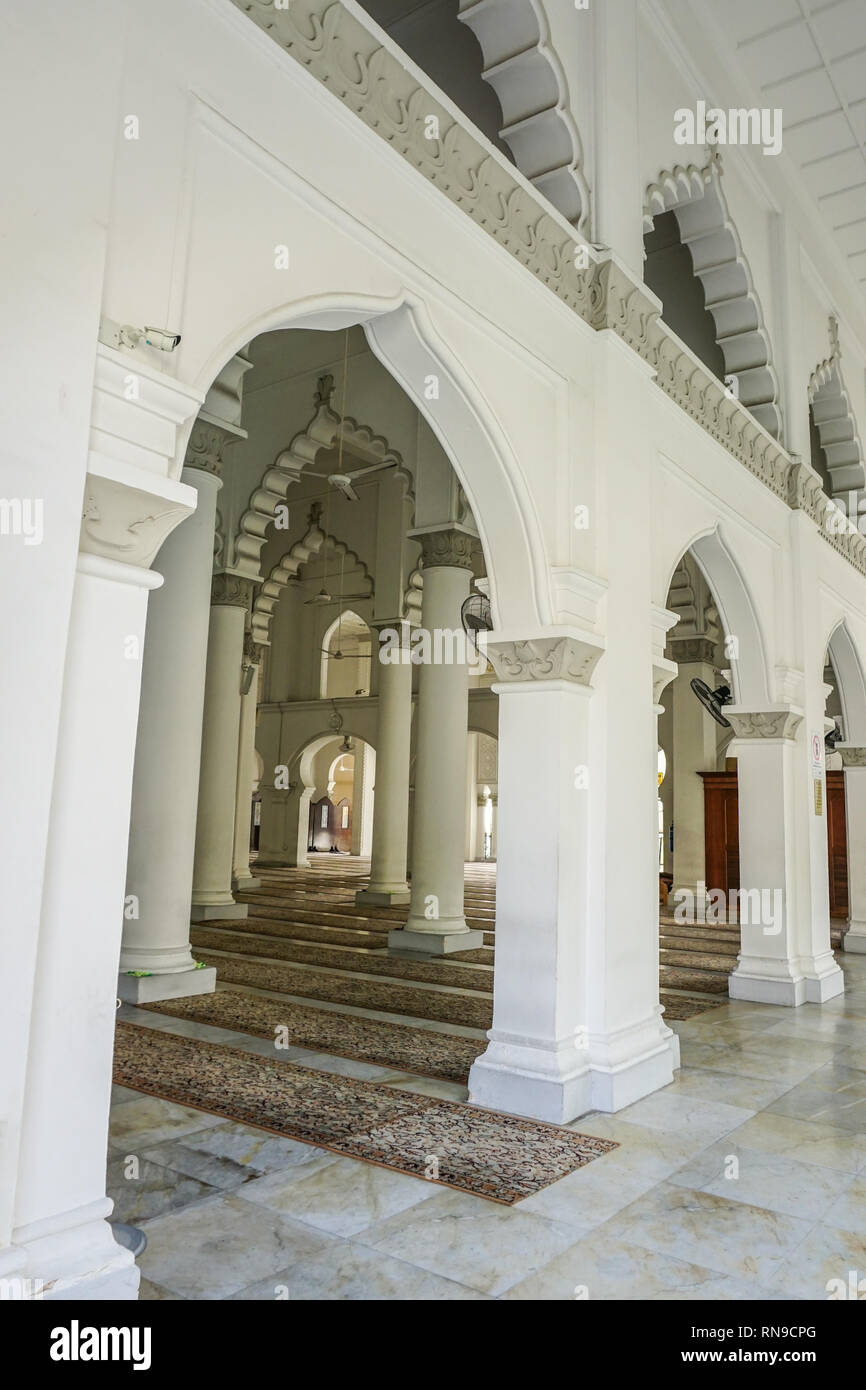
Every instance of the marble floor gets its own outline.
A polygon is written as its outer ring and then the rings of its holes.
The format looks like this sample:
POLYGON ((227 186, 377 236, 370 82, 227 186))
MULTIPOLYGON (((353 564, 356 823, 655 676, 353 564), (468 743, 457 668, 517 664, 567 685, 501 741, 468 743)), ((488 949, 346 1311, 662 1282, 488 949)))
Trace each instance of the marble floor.
MULTIPOLYGON (((681 1039, 683 1066, 672 1085, 613 1116, 584 1115, 573 1128, 618 1141, 619 1147, 511 1208, 115 1087, 109 1157, 109 1186, 117 1218, 141 1226, 149 1241, 141 1265, 143 1299, 469 1299, 826 1300, 828 1280, 866 1277, 866 957, 840 955, 848 992, 827 1004, 790 1009, 733 1002, 674 1026, 681 1039)), ((460 1085, 292 1047, 279 1055, 301 1064, 453 1099, 466 1098, 460 1085)), ((153 1027, 275 1055, 268 1040, 124 1007, 118 1016, 153 1027)))

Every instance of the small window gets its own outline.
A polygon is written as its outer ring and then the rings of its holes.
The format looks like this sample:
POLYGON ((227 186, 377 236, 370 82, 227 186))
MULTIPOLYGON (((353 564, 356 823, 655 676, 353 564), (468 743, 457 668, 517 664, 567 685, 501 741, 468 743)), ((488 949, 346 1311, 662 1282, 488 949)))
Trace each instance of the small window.
POLYGON ((349 806, 345 803, 342 808, 341 828, 345 830, 349 828, 349 806))
POLYGON ((321 808, 320 824, 321 828, 326 829, 328 828, 329 810, 327 803, 324 803, 321 808))

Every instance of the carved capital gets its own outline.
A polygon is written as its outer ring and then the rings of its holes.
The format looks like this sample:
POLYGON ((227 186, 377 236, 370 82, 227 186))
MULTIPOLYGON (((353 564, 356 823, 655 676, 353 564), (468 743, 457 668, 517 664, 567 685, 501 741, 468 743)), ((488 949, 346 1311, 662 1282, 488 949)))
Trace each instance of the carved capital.
POLYGON ((484 641, 483 647, 484 654, 493 666, 499 681, 506 683, 564 680, 588 686, 594 669, 602 653, 602 647, 573 636, 565 635, 514 641, 484 641))
POLYGON ((266 648, 263 644, 255 641, 252 633, 248 631, 244 637, 242 663, 245 668, 251 666, 260 666, 262 662, 266 648))
POLYGON ((154 493, 129 486, 116 479, 88 472, 80 534, 80 551, 123 563, 146 568, 150 566, 164 540, 194 509, 195 489, 163 479, 154 480, 154 493))
POLYGON ((187 446, 183 467, 207 471, 219 477, 221 473, 225 450, 239 439, 236 433, 210 422, 198 418, 194 424, 187 446))
POLYGON ((252 581, 236 575, 221 572, 213 576, 211 595, 211 605, 223 605, 248 609, 254 586, 252 581))
POLYGON ((784 708, 750 712, 734 711, 728 706, 723 711, 732 726, 735 737, 739 739, 794 739, 803 718, 803 713, 790 708, 784 708))
POLYGON ((669 638, 668 645, 671 659, 679 664, 699 663, 712 665, 715 657, 715 645, 712 640, 705 637, 684 637, 682 638, 669 638))
POLYGON ((866 767, 866 748, 862 747, 839 745, 837 744, 834 751, 840 755, 843 763, 843 768, 857 768, 866 767))
POLYGON ((473 570, 473 558, 478 546, 478 539, 470 533, 457 528, 444 528, 440 530, 421 533, 415 537, 421 543, 423 564, 425 570, 437 567, 447 567, 473 570))

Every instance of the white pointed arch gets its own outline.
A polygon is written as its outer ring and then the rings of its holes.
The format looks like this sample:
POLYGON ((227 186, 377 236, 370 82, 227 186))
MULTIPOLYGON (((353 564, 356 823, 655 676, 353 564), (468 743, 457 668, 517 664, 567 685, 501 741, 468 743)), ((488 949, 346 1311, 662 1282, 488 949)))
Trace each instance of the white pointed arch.
POLYGON ((774 438, 780 438, 782 429, 778 379, 772 363, 771 345, 759 299, 738 233, 729 211, 721 180, 722 164, 716 152, 704 168, 689 164, 662 171, 646 189, 644 205, 644 228, 651 231, 654 217, 667 210, 676 216, 682 243, 690 251, 695 273, 702 283, 706 308, 714 320, 716 340, 724 358, 726 374, 736 377, 738 399, 774 438))
POLYGON ((499 135, 508 145, 520 171, 580 232, 586 228, 590 208, 590 193, 583 169, 583 150, 580 135, 570 109, 567 82, 559 60, 551 44, 549 26, 541 6, 534 0, 459 0, 459 19, 474 32, 482 51, 484 66, 482 75, 498 96, 504 123, 499 135))
POLYGON ((731 671, 734 702, 746 709, 766 709, 772 704, 766 646, 755 605, 742 573, 717 524, 694 537, 680 554, 668 577, 668 590, 679 565, 682 553, 690 552, 702 572, 714 600, 725 639, 736 638, 735 655, 728 658, 731 671))
POLYGON ((373 582, 366 566, 358 555, 335 537, 323 531, 316 520, 312 520, 303 538, 294 544, 273 567, 256 594, 251 610, 251 627, 253 640, 264 645, 270 645, 270 627, 275 611, 286 585, 296 577, 301 566, 326 548, 344 561, 348 561, 353 569, 361 572, 361 582, 368 584, 371 598, 373 594, 373 582))
MULTIPOLYGON (((551 624, 554 615, 542 522, 508 432, 472 374, 471 362, 434 329, 425 302, 407 289, 389 297, 348 291, 313 294, 257 312, 225 336, 200 367, 190 386, 203 397, 225 363, 261 333, 307 327, 331 332, 362 324, 374 354, 413 401, 441 443, 470 501, 482 542, 490 583, 490 595, 496 625, 531 630, 551 624), (443 385, 434 411, 424 394, 423 382, 433 372, 443 385)), ((180 435, 179 455, 182 459, 187 435, 180 435)), ((259 579, 258 571, 248 577, 259 579)))
POLYGON ((817 366, 809 379, 808 395, 813 417, 832 482, 833 497, 866 487, 866 472, 862 445, 842 375, 838 322, 832 315, 829 320, 831 355, 817 366))
POLYGON ((361 424, 349 416, 343 417, 333 409, 334 379, 330 374, 318 379, 312 417, 304 428, 296 434, 267 470, 250 497, 248 509, 242 515, 235 540, 236 566, 245 573, 253 569, 258 576, 261 555, 268 529, 277 514, 277 508, 285 502, 291 485, 299 481, 304 468, 313 464, 321 451, 333 449, 341 443, 367 462, 393 466, 395 473, 404 480, 407 492, 411 494, 413 479, 403 464, 402 456, 368 425, 361 424))
POLYGON ((866 681, 862 663, 845 619, 840 619, 831 633, 826 649, 836 676, 838 696, 842 707, 844 743, 858 747, 866 747, 866 681))

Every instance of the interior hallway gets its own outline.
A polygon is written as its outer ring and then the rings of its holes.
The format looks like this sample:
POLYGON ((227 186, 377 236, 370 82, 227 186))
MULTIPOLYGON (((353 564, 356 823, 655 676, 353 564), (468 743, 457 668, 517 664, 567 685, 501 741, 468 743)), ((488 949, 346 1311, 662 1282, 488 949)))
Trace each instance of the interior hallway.
MULTIPOLYGON (((735 1001, 673 1025, 681 1038, 683 1065, 673 1084, 616 1114, 584 1116, 569 1128, 618 1141, 618 1147, 510 1208, 119 1087, 114 1089, 108 1187, 119 1219, 132 1220, 146 1232, 142 1299, 539 1299, 823 1299, 827 1282, 866 1264, 866 959, 843 955, 847 994, 816 1009, 787 1010, 735 1001), (128 1157, 139 1158, 139 1176, 130 1180, 128 1157)), ((147 1027, 223 1043, 305 1067, 380 1082, 388 1088, 465 1099, 462 1085, 294 1047, 276 1054, 271 1040, 124 1006, 119 1016, 147 1027)))

